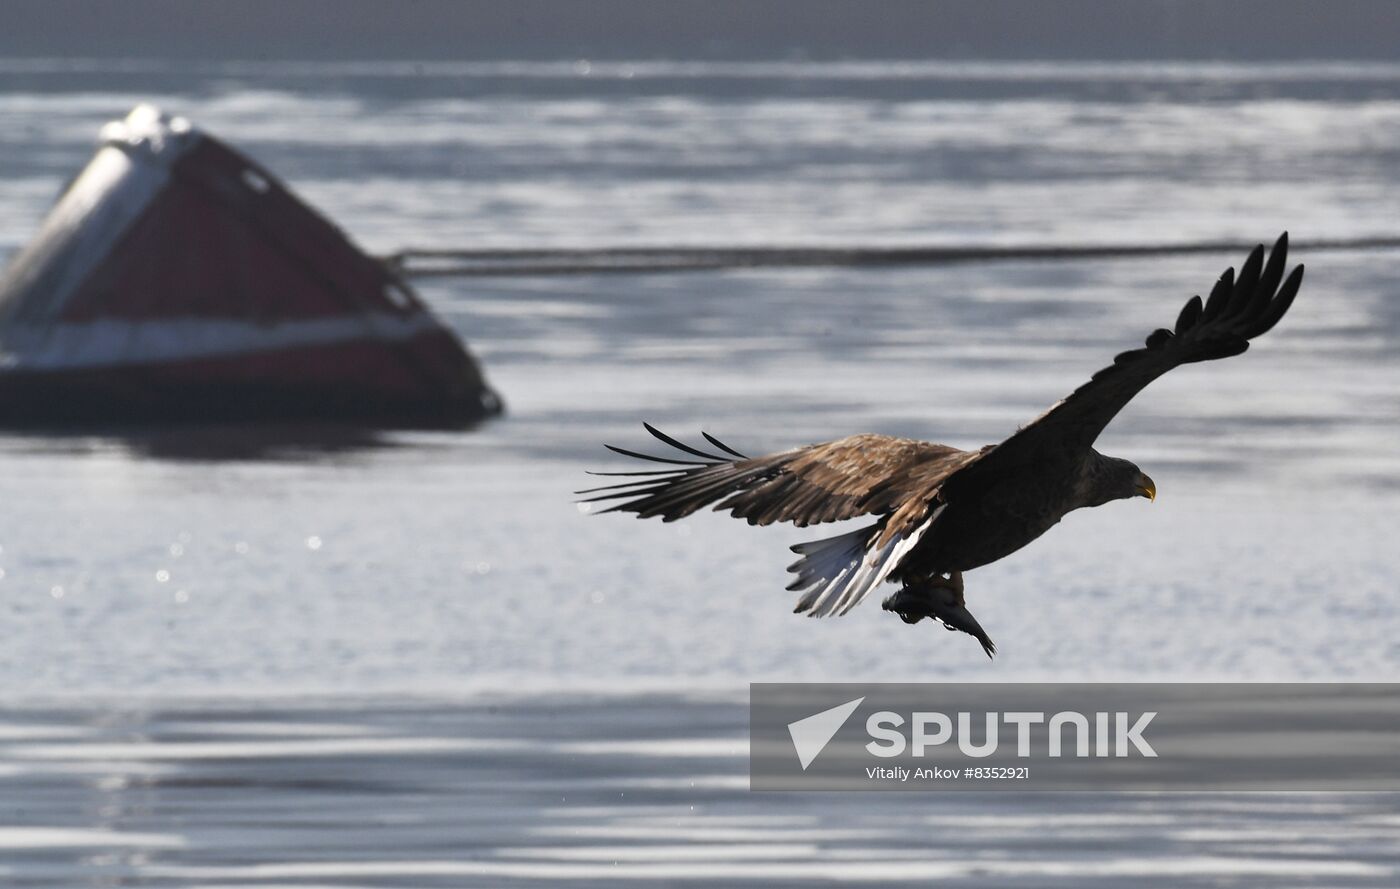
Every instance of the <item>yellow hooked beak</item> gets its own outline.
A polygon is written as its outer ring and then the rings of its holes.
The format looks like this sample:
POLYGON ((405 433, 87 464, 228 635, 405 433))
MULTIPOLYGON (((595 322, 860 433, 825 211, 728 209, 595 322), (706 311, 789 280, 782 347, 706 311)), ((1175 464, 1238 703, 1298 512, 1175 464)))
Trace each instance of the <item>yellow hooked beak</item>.
POLYGON ((1136 490, 1138 495, 1145 497, 1151 502, 1155 502, 1156 489, 1155 484, 1152 479, 1145 474, 1141 474, 1138 481, 1136 490))

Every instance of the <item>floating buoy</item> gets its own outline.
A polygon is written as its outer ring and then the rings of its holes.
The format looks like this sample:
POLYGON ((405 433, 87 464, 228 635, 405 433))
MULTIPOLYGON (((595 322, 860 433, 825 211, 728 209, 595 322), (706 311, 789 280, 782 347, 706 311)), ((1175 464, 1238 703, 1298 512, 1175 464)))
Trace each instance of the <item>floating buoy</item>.
POLYGON ((402 276, 363 252, 267 170, 189 123, 144 105, 103 129, 97 153, 59 198, 34 240, 16 256, 0 278, 0 425, 84 426, 131 423, 326 420, 408 427, 461 427, 501 411, 501 402, 458 337, 424 305, 402 276))

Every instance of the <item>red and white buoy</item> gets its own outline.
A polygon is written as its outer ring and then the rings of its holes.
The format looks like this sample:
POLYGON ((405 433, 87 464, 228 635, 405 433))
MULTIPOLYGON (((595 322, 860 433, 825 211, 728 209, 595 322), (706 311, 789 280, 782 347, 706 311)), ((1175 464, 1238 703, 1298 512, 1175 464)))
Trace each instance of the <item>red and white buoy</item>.
POLYGON ((96 156, 63 193, 32 242, 17 255, 0 278, 0 425, 79 425, 175 421, 342 420, 383 425, 437 427, 468 424, 500 411, 500 400, 458 338, 428 309, 397 274, 353 245, 340 230, 301 201, 268 171, 190 124, 143 105, 104 129, 96 156))

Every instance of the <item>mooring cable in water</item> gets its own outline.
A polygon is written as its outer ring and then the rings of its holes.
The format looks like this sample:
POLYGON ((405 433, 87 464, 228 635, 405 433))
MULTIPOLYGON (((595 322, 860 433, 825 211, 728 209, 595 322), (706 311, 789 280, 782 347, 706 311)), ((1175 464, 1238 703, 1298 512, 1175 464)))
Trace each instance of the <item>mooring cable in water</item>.
MULTIPOLYGON (((873 267, 1009 261, 1060 261, 1242 252, 1255 245, 1244 241, 1210 241, 1172 244, 969 246, 846 247, 641 247, 554 249, 492 249, 468 250, 408 248, 380 259, 408 277, 521 276, 681 272, 744 268, 815 267, 873 267)), ((1399 249, 1400 237, 1320 240, 1295 244, 1293 249, 1302 252, 1399 249)))

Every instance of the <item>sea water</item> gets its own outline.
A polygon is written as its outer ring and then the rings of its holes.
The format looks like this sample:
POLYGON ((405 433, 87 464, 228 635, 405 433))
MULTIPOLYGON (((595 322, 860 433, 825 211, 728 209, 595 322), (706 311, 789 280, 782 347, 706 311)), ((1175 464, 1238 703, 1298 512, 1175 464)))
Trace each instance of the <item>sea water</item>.
MULTIPOLYGON (((1244 357, 1177 370, 1136 399, 1098 442, 1153 475, 1160 495, 1075 514, 1023 552, 967 576, 967 602, 999 646, 993 663, 966 637, 902 623, 868 604, 837 621, 791 615, 787 546, 841 530, 756 528, 708 513, 674 525, 582 513, 571 492, 593 483, 585 469, 634 469, 601 443, 653 451, 643 420, 691 442, 704 430, 750 454, 871 430, 975 447, 1006 436, 1160 325, 1242 254, 883 268, 733 269, 699 273, 420 280, 422 295, 464 336, 507 402, 507 415, 468 432, 344 437, 229 430, 0 439, 0 677, 12 715, 0 730, 5 860, 16 880, 157 885, 479 885, 697 879, 726 884, 823 878, 1015 884, 1134 885, 1394 885, 1394 803, 1330 798, 921 801, 749 796, 744 780, 745 683, 758 680, 1400 679, 1394 528, 1400 519, 1400 319, 1391 251, 1306 251, 1307 280, 1292 312, 1244 357)), ((90 155, 98 127, 144 100, 188 117, 264 163, 374 253, 425 248, 1170 244, 1219 239, 1269 242, 1286 228, 1297 242, 1395 235, 1400 192, 1400 66, 656 62, 186 64, 0 61, 0 252, 23 245, 57 192, 90 155)))

